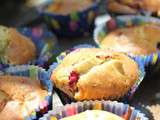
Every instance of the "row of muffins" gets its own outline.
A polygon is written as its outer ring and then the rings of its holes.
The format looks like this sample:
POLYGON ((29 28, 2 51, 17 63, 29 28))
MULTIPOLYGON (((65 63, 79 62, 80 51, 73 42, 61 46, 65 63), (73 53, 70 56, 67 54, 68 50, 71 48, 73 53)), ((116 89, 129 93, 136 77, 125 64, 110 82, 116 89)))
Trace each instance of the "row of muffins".
POLYGON ((103 0, 106 2, 104 3, 100 3, 103 1, 97 0, 80 0, 76 1, 72 0, 56 0, 52 1, 52 0, 43 4, 39 7, 37 7, 37 10, 40 16, 44 18, 46 24, 48 24, 48 27, 52 29, 57 35, 62 36, 72 37, 84 35, 87 35, 92 32, 92 31, 94 27, 94 21, 98 14, 99 15, 101 11, 99 9, 100 4, 105 4, 105 9, 104 7, 106 13, 107 10, 109 13, 118 15, 123 14, 133 15, 132 14, 138 15, 142 13, 143 14, 148 15, 157 14, 154 16, 159 16, 159 1, 157 0, 150 1, 150 0, 137 1, 131 0, 130 1, 126 0, 103 0))
POLYGON ((50 32, 44 29, 38 27, 32 28, 15 28, 0 26, 0 38, 1 36, 0 43, 0 120, 32 120, 37 119, 45 113, 51 108, 53 85, 49 79, 48 72, 44 69, 40 67, 47 68, 49 60, 51 60, 54 52, 55 40, 54 35, 50 32))
MULTIPOLYGON (((138 68, 132 67, 125 67, 121 60, 117 60, 117 56, 114 58, 112 55, 108 57, 105 53, 106 50, 101 50, 87 49, 79 49, 72 52, 66 56, 52 72, 51 78, 55 84, 55 86, 65 93, 71 98, 78 100, 102 99, 117 99, 123 96, 128 93, 129 89, 135 88, 130 83, 126 84, 129 81, 125 81, 125 85, 119 81, 126 77, 129 79, 135 77, 134 82, 135 83, 140 81, 139 78, 134 76, 135 75, 140 76, 141 72, 132 74, 126 73, 125 68, 130 70, 136 68, 132 72, 138 71, 138 68), (100 58, 97 54, 99 50, 100 50, 100 58), (124 85, 123 89, 120 88, 122 84, 124 85), (106 72, 111 70, 114 72, 106 72), (110 95, 107 93, 112 93, 114 94, 110 95), (132 75, 129 77, 128 75, 132 75), (107 66, 107 68, 104 67, 107 66)), ((157 52, 158 45, 159 39, 159 29, 158 25, 147 24, 138 26, 134 26, 130 28, 114 31, 115 27, 115 21, 111 21, 111 30, 113 30, 113 33, 109 33, 112 35, 106 35, 106 38, 101 41, 103 42, 98 44, 101 48, 114 51, 123 52, 133 56, 142 55, 150 55, 157 52), (118 40, 121 36, 118 35, 122 35, 122 39, 121 41, 118 40), (149 41, 152 41, 153 44, 150 44, 149 41), (126 37, 125 41, 123 37, 126 37), (148 46, 148 49, 145 47, 148 46), (154 38, 151 37, 154 36, 154 38)), ((122 0, 124 3, 126 8, 129 8, 121 12, 131 12, 127 10, 129 9, 135 10, 134 14, 138 13, 139 6, 141 7, 140 9, 148 10, 152 12, 158 12, 158 5, 155 1, 151 2, 154 4, 147 4, 151 1, 137 1, 134 6, 135 1, 129 1, 122 0), (130 5, 126 5, 127 3, 130 5)), ((47 11, 52 14, 44 14, 47 23, 53 22, 51 25, 56 32, 57 28, 60 31, 61 26, 60 21, 57 17, 54 16, 55 11, 47 11)), ((66 24, 71 26, 65 26, 70 33, 74 32, 78 29, 79 21, 73 20, 75 24, 74 25, 72 21, 66 24), (75 29, 68 30, 73 27, 75 29)), ((80 116, 74 116, 67 119, 85 119, 84 116, 78 115, 80 116)), ((154 60, 157 61, 158 57, 157 53, 154 57, 154 60)), ((111 6, 111 10, 114 9, 118 9, 111 6)), ((117 10, 119 10, 124 7, 119 5, 121 8, 117 10)), ((149 62, 153 62, 150 58, 149 62)), ((70 12, 71 18, 73 18, 71 13, 70 12)), ((123 61, 127 63, 130 61, 123 61)), ((130 65, 134 63, 130 63, 130 65)))
MULTIPOLYGON (((57 70, 53 70, 52 75, 52 79, 57 87, 60 85, 60 89, 64 90, 71 97, 75 97, 72 95, 77 94, 77 97, 74 98, 78 100, 103 99, 117 99, 125 95, 128 91, 135 83, 139 76, 138 67, 137 63, 136 63, 131 59, 124 54, 108 52, 97 48, 88 48, 84 49, 80 49, 73 52, 69 54, 69 56, 64 59, 64 63, 62 62, 58 68, 57 66, 57 70), (100 78, 107 75, 111 75, 114 79, 122 79, 118 82, 107 79, 103 79, 100 78), (130 65, 135 68, 129 75, 126 69, 130 66, 130 65), (96 76, 94 75, 97 71, 97 70, 101 71, 101 69, 104 69, 104 75, 100 74, 96 76), (82 84, 78 91, 76 90, 78 87, 78 80, 82 77, 82 84), (79 75, 84 74, 89 70, 92 72, 84 78, 79 75), (68 84, 65 86, 63 81, 60 81, 64 78, 68 78, 63 80, 68 84), (99 95, 97 96, 93 91, 93 87, 99 95), (111 82, 109 86, 105 83, 108 80, 111 82), (108 91, 101 94, 107 87, 108 91), (114 93, 114 88, 118 89, 116 93, 114 93), (115 76, 118 78, 114 78, 114 74, 118 74, 115 76), (126 82, 122 81, 127 78, 126 82), (114 72, 110 72, 113 68, 114 72), (65 71, 67 75, 63 75, 65 71), (95 81, 91 80, 95 77, 95 81), (95 67, 93 70, 93 73, 91 69, 95 67), (85 85, 85 78, 87 83, 85 85), (67 64, 66 68, 63 67, 67 64), (82 94, 86 92, 86 95, 82 94), (88 55, 90 57, 88 60, 88 55), (73 67, 69 65, 73 65, 73 67), (124 88, 121 86, 125 86, 124 88), (113 88, 112 83, 114 86, 113 88), (90 89, 83 89, 88 88, 90 89), (77 93, 74 92, 77 91, 77 93)), ((29 77, 22 77, 20 76, 7 74, 1 76, 1 92, 1 111, 2 119, 9 119, 7 120, 13 119, 18 120, 29 119, 27 117, 31 114, 36 107, 38 107, 41 102, 47 95, 46 89, 43 96, 43 87, 40 85, 39 80, 34 80, 29 77), (12 88, 11 91, 7 91, 8 87, 12 88), (12 113, 12 115, 7 117, 8 113, 12 113), (13 109, 18 110, 14 112, 13 109), (30 106, 34 105, 33 108, 30 106), (26 96, 25 94, 29 94, 26 96)), ((19 68, 14 68, 12 72, 17 72, 19 68)), ((50 86, 51 84, 47 78, 46 79, 50 86)), ((34 71, 31 71, 30 74, 34 74, 34 71)), ((28 74, 26 71, 22 74, 28 74)), ((34 118, 36 116, 32 116, 30 119, 34 118)), ((23 72, 24 67, 21 71, 23 72)), ((45 86, 46 82, 44 85, 45 86)))
POLYGON ((110 52, 106 54, 105 50, 95 49, 80 49, 76 51, 73 51, 77 53, 71 53, 65 57, 65 58, 56 69, 57 70, 53 70, 52 75, 52 79, 56 86, 57 87, 63 91, 71 97, 77 99, 77 100, 92 99, 117 99, 125 95, 134 84, 138 78, 139 74, 139 69, 137 64, 133 60, 126 56, 126 55, 114 52, 110 52), (136 68, 132 71, 128 72, 127 69, 131 67, 136 68), (114 93, 114 88, 117 88, 117 93, 114 93), (115 79, 119 80, 121 81, 111 81, 115 79), (110 76, 108 79, 103 76, 110 76), (84 57, 82 60, 80 59, 83 55, 84 57), (113 73, 109 71, 113 69, 113 73), (108 88, 108 91, 105 91, 106 88, 108 88), (122 88, 121 84, 125 86, 122 88), (113 92, 114 94, 108 95, 113 92), (100 73, 106 73, 104 74, 98 74, 100 73), (95 91, 93 91, 93 88, 95 88, 95 91), (101 92, 104 91, 104 93, 101 92), (101 79, 98 78, 103 78, 101 79), (107 80, 107 85, 106 83, 107 80))
MULTIPOLYGON (((136 83, 139 75, 138 70, 138 66, 136 62, 135 62, 130 58, 123 54, 114 52, 111 52, 99 49, 94 48, 91 48, 87 49, 78 49, 74 51, 67 56, 65 58, 56 69, 58 69, 57 71, 53 70, 52 74, 53 78, 52 79, 57 87, 63 91, 71 97, 76 99, 77 100, 83 100, 88 99, 86 100, 95 99, 118 99, 128 93, 129 89, 136 83), (136 68, 132 70, 134 71, 127 71, 130 65, 131 68, 136 68), (60 74, 60 78, 56 78, 56 76, 59 76, 60 74), (63 75, 65 71, 67 75, 63 75), (105 76, 108 76, 109 78, 105 78, 105 76), (101 72, 106 74, 98 74, 101 73, 101 72), (105 91, 107 87, 108 91, 105 91), (59 74, 56 73, 58 70, 59 74), (77 91, 77 87, 78 89, 80 91, 77 91), (82 60, 79 58, 83 58, 82 60), (79 80, 81 81, 83 82, 79 82, 79 80), (58 83, 60 86, 59 88, 58 83), (61 83, 63 86, 60 85, 61 83), (74 63, 71 62, 73 61, 74 63), (85 73, 88 72, 87 74, 85 73), (62 74, 62 79, 61 77, 62 74), (120 80, 118 81, 115 80, 120 80), (124 85, 123 87, 121 86, 124 85), (115 91, 116 88, 116 93, 115 91)), ((7 107, 7 110, 3 108, 10 103, 9 101, 6 105, 6 101, 8 101, 9 97, 4 92, 7 88, 3 88, 5 86, 2 86, 2 87, 3 91, 1 95, 2 97, 2 106, 1 106, 3 113, 0 115, 5 116, 4 120, 5 119, 12 119, 10 118, 6 118, 6 115, 11 112, 12 109, 12 113, 13 116, 15 112, 13 112, 13 107, 7 107)), ((24 119, 21 115, 20 117, 21 112, 25 112, 24 108, 23 110, 18 108, 22 106, 19 106, 15 108, 20 111, 16 117, 12 116, 8 116, 16 119, 24 119)), ((12 76, 12 80, 10 81, 18 81, 20 84, 22 79, 27 79, 22 77, 18 78, 16 76, 12 76)), ((3 76, 1 81, 5 80, 5 77, 7 77, 8 81, 10 77, 11 76, 3 76)), ((20 90, 20 91, 22 95, 26 93, 25 91, 20 90)), ((17 89, 13 85, 9 85, 11 87, 13 87, 13 89, 17 89)), ((39 96, 41 97, 40 95, 35 95, 37 100, 39 96)), ((42 99, 39 102, 35 101, 32 103, 37 103, 39 104, 42 99)), ((21 96, 20 93, 18 92, 18 97, 22 97, 21 96)), ((27 107, 32 110, 34 108, 30 108, 29 104, 27 107)), ((1 83, 5 84, 7 87, 9 86, 4 82, 1 83)), ((22 86, 25 84, 22 80, 22 86)), ((15 101, 14 97, 17 97, 17 96, 13 96, 11 95, 15 101)), ((95 114, 99 114, 98 110, 95 114)), ((27 99, 27 103, 30 101, 26 98, 27 99)), ((31 93, 27 91, 28 93, 32 94, 32 91, 31 93)), ((43 99, 46 94, 42 97, 43 99)), ((38 82, 35 84, 38 85, 38 82)), ((70 119, 74 119, 72 118, 67 118, 70 119)), ((119 119, 123 119, 121 118, 116 118, 119 119)), ((27 89, 26 85, 25 88, 27 89)), ((42 88, 38 87, 39 89, 42 88)), ((33 86, 33 84, 30 85, 33 86)), ((107 113, 104 114, 107 115, 107 113)), ((32 87, 35 88, 37 87, 32 87)), ((83 114, 82 117, 83 119, 83 114)), ((113 115, 108 115, 111 116, 113 115)))
MULTIPOLYGON (((56 86, 66 92, 70 97, 73 97, 78 100, 103 99, 118 99, 126 94, 132 86, 133 87, 140 75, 139 70, 137 63, 127 56, 123 54, 114 52, 113 53, 108 51, 103 50, 96 48, 85 48, 83 49, 78 49, 75 51, 71 52, 55 70, 53 70, 51 79, 52 79, 56 86), (128 73, 127 69, 130 66, 136 68, 128 73), (105 78, 106 75, 110 75, 111 79, 120 81, 110 81, 107 77, 105 78), (99 95, 95 95, 95 92, 93 92, 93 88, 94 88, 99 95), (99 74, 103 69, 105 74, 99 74), (78 82, 82 77, 82 82, 78 83, 78 82), (117 89, 115 93, 114 91, 115 87, 117 89), (107 87, 108 91, 104 91, 107 87), (114 70, 112 74, 111 70, 114 70), (83 89, 87 87, 89 89, 83 89), (79 89, 81 91, 76 91, 79 89), (94 81, 91 79, 95 79, 94 81), (58 87, 58 83, 60 86, 58 87), (66 64, 66 69, 65 67, 66 64), (115 76, 116 73, 116 78, 115 76), (123 81, 126 80, 128 81, 123 81)), ((36 108, 44 97, 47 96, 47 91, 45 91, 45 95, 41 96, 42 92, 41 92, 35 96, 34 93, 38 89, 43 92, 43 87, 40 85, 38 80, 35 84, 33 81, 36 81, 28 77, 22 78, 24 77, 18 77, 17 75, 13 75, 7 74, 7 76, 3 75, 1 77, 2 86, 1 87, 2 92, 1 93, 1 115, 6 119, 10 120, 11 118, 16 120, 17 119, 26 119, 24 116, 30 115, 32 112, 32 110, 36 108), (12 104, 17 106, 13 106, 18 110, 14 113, 13 110, 12 104), (6 113, 7 114, 13 112, 12 114, 13 116, 6 117, 6 113), (30 106, 32 104, 34 104, 34 102, 37 103, 32 109, 30 106), (8 87, 10 87, 12 92, 7 91, 8 87), (23 106, 19 106, 20 103, 25 105, 23 106), (19 89, 20 85, 23 90, 19 89), (29 94, 26 97, 25 93, 29 94), (26 108, 29 113, 26 113, 26 108), (39 97, 42 98, 39 101, 39 97), (10 94, 13 92, 14 95, 10 94), (31 104, 28 102, 31 101, 31 104), (37 87, 33 85, 37 85, 37 87), (18 91, 14 90, 17 89, 18 91), (19 114, 24 113, 21 115, 19 114), (31 99, 30 97, 31 94, 31 99)), ((30 74, 34 74, 34 71, 31 71, 30 74)), ((15 73, 17 70, 17 68, 14 68, 15 73)), ((4 43, 6 40, 4 38, 4 43)), ((18 45, 14 47, 19 47, 18 45)), ((13 35, 17 36, 16 34, 13 35)), ((49 83, 49 78, 48 81, 49 83)))

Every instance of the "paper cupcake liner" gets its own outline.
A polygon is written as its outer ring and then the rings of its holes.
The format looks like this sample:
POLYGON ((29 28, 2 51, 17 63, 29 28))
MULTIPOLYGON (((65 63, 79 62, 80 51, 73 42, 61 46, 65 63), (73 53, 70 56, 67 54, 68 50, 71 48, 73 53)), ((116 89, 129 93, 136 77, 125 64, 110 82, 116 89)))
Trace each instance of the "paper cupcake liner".
MULTIPOLYGON (((134 59, 137 64, 138 64, 139 68, 139 77, 138 79, 128 92, 126 95, 119 99, 121 101, 126 102, 130 101, 133 97, 134 94, 138 88, 140 84, 144 78, 145 74, 144 61, 141 59, 134 59)), ((52 72, 61 62, 67 54, 71 52, 71 51, 67 52, 62 52, 57 58, 57 62, 54 62, 50 67, 48 71, 49 76, 51 76, 52 72)), ((65 104, 68 103, 72 103, 70 102, 75 101, 74 99, 69 97, 64 93, 60 91, 59 93, 60 97, 61 98, 63 103, 65 104)), ((131 59, 133 59, 132 57, 131 59)))
POLYGON ((49 3, 47 0, 46 4, 43 5, 38 8, 37 9, 40 15, 41 16, 43 17, 45 22, 57 35, 63 37, 61 36, 74 37, 83 35, 87 35, 93 30, 94 26, 94 22, 96 15, 97 17, 98 11, 98 0, 93 0, 95 1, 92 6, 85 10, 71 13, 72 14, 64 15, 57 14, 51 13, 46 11, 46 7, 53 2, 50 1, 49 3))
MULTIPOLYGON (((24 28, 17 28, 18 31, 24 35, 30 38, 31 38, 31 39, 35 45, 37 49, 37 56, 35 60, 31 61, 30 60, 28 64, 36 65, 42 67, 48 67, 54 57, 54 55, 57 55, 58 51, 57 45, 57 41, 56 36, 45 28, 44 29, 40 27, 36 27, 32 28, 22 27, 24 28)), ((0 63, 0 70, 11 65, 8 64, 0 63)))
POLYGON ((1 71, 1 75, 9 74, 10 75, 22 76, 29 77, 31 78, 40 80, 42 85, 46 88, 48 92, 48 97, 47 95, 44 99, 36 109, 32 111, 32 113, 28 116, 24 116, 24 119, 27 120, 33 120, 37 119, 47 112, 52 109, 52 97, 53 85, 49 78, 49 77, 46 71, 43 69, 39 67, 31 65, 23 65, 22 66, 18 66, 10 67, 2 70, 4 71, 1 71))
MULTIPOLYGON (((155 74, 153 73, 157 73, 160 69, 160 52, 158 51, 159 52, 148 55, 146 55, 131 57, 136 61, 142 61, 142 63, 143 63, 145 67, 145 72, 146 70, 147 74, 151 76, 155 74)), ((147 77, 149 77, 148 75, 147 77)))
MULTIPOLYGON (((99 47, 100 47, 100 43, 104 38, 107 34, 107 33, 111 31, 110 29, 109 31, 110 27, 115 27, 112 29, 127 27, 135 25, 141 25, 147 23, 153 23, 160 24, 160 20, 156 18, 152 17, 142 16, 138 15, 140 16, 130 15, 118 16, 114 18, 109 17, 106 15, 104 16, 102 16, 96 20, 97 27, 95 28, 94 33, 94 40, 99 47), (109 21, 110 21, 114 22, 114 26, 108 25, 106 24, 110 22, 109 21)), ((133 57, 138 60, 142 60, 144 63, 145 67, 156 65, 154 66, 158 66, 157 65, 160 61, 160 53, 158 50, 157 52, 149 55, 138 55, 133 57)))
POLYGON ((150 120, 145 116, 146 115, 140 112, 141 111, 134 109, 136 108, 131 107, 127 104, 124 104, 116 101, 110 102, 112 101, 83 101, 85 102, 80 102, 69 104, 66 105, 66 106, 59 108, 58 108, 54 111, 50 111, 41 118, 38 120, 57 120, 70 116, 75 115, 79 113, 83 112, 87 110, 101 110, 110 112, 115 114, 119 116, 124 118, 124 116, 128 115, 128 119, 126 120, 150 120))

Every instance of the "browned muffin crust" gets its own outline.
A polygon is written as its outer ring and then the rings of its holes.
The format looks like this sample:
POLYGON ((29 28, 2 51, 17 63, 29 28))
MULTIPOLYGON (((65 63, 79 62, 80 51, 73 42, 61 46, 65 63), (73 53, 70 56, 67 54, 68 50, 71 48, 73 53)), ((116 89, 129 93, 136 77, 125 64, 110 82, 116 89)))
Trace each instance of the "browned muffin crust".
POLYGON ((80 12, 87 9, 88 8, 93 4, 93 0, 54 0, 54 2, 48 6, 47 11, 55 14, 66 15, 71 14, 73 12, 80 12))
POLYGON ((108 0, 108 2, 107 7, 110 12, 122 14, 134 14, 138 13, 140 9, 142 9, 150 12, 155 13, 158 15, 160 15, 160 1, 158 0, 108 0))
POLYGON ((35 110, 44 99, 47 95, 47 91, 42 89, 41 85, 39 81, 40 80, 34 80, 30 78, 26 77, 23 77, 6 75, 4 76, 0 76, 0 119, 3 120, 24 120, 24 117, 29 116, 33 110, 35 110))
POLYGON ((121 97, 127 93, 129 89, 133 86, 138 78, 139 75, 138 66, 134 61, 127 56, 121 53, 114 52, 110 52, 106 50, 104 50, 93 48, 82 48, 68 54, 60 64, 52 73, 51 78, 55 84, 55 86, 67 94, 71 97, 75 98, 77 100, 85 100, 106 99, 117 99, 121 97))
POLYGON ((160 26, 156 24, 153 24, 149 23, 151 24, 146 24, 137 26, 122 28, 117 29, 109 33, 108 34, 100 44, 101 48, 108 49, 114 51, 128 53, 132 55, 146 55, 157 52, 159 50, 157 47, 157 46, 160 41, 160 26))
POLYGON ((24 36, 18 32, 17 31, 17 30, 13 28, 9 28, 9 39, 10 41, 5 51, 5 57, 11 65, 12 64, 16 65, 19 64, 17 65, 25 64, 32 60, 36 57, 36 48, 33 42, 28 38, 24 36))

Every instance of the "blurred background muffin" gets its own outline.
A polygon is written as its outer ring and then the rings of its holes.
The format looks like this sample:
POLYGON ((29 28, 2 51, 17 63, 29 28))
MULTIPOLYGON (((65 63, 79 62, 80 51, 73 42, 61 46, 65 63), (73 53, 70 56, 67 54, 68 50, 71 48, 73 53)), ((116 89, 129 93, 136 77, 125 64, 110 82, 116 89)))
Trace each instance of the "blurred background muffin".
POLYGON ((90 33, 93 29, 94 25, 94 20, 98 13, 98 4, 97 0, 76 0, 78 1, 70 0, 54 0, 56 1, 49 2, 45 4, 38 8, 40 14, 41 14, 45 21, 52 30, 58 35, 62 37, 72 37, 86 35, 90 33))
POLYGON ((152 17, 140 16, 132 15, 121 15, 123 16, 112 17, 108 19, 107 17, 105 22, 95 28, 94 34, 94 38, 96 42, 100 48, 106 49, 114 51, 123 52, 130 55, 134 56, 143 55, 150 55, 158 52, 159 51, 160 35, 160 23, 159 19, 152 17))
POLYGON ((14 28, 9 28, 2 26, 0 26, 0 48, 1 46, 0 53, 0 62, 6 64, 18 65, 22 64, 26 64, 35 59, 36 55, 36 47, 30 38, 28 38, 24 36, 20 33, 14 28))
POLYGON ((158 16, 160 15, 160 1, 158 0, 108 0, 107 3, 107 7, 108 11, 112 13, 125 14, 135 14, 148 12, 150 14, 154 14, 158 16))
POLYGON ((54 0, 54 2, 48 6, 47 11, 51 13, 65 15, 69 14, 73 12, 80 11, 82 11, 90 7, 93 3, 93 1, 91 0, 75 0, 77 1, 73 0, 54 0))
POLYGON ((111 33, 107 34, 105 38, 101 41, 100 46, 100 47, 104 49, 108 49, 114 51, 123 52, 132 55, 151 55, 149 54, 155 53, 159 50, 159 46, 158 46, 160 42, 160 25, 156 24, 146 24, 142 25, 137 25, 130 27, 123 28, 119 28, 110 32, 111 33))

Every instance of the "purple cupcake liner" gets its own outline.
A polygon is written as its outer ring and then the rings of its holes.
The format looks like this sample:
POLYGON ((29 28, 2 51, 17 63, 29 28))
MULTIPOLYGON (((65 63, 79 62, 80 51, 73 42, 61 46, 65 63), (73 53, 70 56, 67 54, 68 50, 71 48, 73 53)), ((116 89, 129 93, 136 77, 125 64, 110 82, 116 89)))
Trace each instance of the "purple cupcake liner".
MULTIPOLYGON (((30 28, 26 27, 22 27, 24 28, 17 28, 18 31, 24 35, 30 38, 31 38, 31 39, 35 45, 37 50, 36 53, 37 51, 37 55, 35 59, 36 60, 29 61, 28 64, 35 65, 42 67, 44 67, 44 68, 48 66, 49 66, 49 62, 53 62, 49 60, 52 60, 55 54, 56 56, 58 52, 59 52, 57 46, 56 48, 57 44, 57 40, 56 36, 45 28, 37 27, 30 28)), ((0 70, 6 67, 12 66, 14 66, 7 63, 4 63, 0 62, 0 70)))
POLYGON ((140 112, 141 111, 134 109, 136 108, 131 107, 127 104, 125 104, 115 101, 85 101, 83 102, 79 102, 65 105, 64 107, 60 107, 54 110, 50 111, 41 118, 38 120, 57 120, 70 116, 75 115, 79 113, 83 112, 87 110, 101 110, 110 112, 119 116, 123 118, 125 116, 128 114, 131 114, 129 115, 127 120, 150 120, 145 116, 146 115, 140 112))
POLYGON ((59 36, 76 37, 76 36, 87 35, 93 30, 94 26, 94 22, 95 18, 98 14, 98 8, 99 0, 94 0, 94 2, 92 6, 85 10, 72 13, 71 13, 67 15, 63 15, 51 13, 46 11, 46 7, 54 1, 51 0, 49 1, 48 1, 44 4, 37 8, 37 10, 42 17, 43 17, 45 22, 48 26, 50 28, 59 36))
POLYGON ((53 85, 49 78, 49 77, 46 71, 42 68, 37 66, 29 65, 23 65, 19 66, 16 66, 3 69, 3 71, 0 71, 1 75, 9 75, 22 76, 29 77, 31 78, 40 80, 41 84, 45 87, 48 92, 48 94, 35 110, 33 110, 31 114, 28 116, 24 116, 24 120, 35 120, 42 116, 44 114, 48 112, 48 110, 51 110, 52 108, 52 97, 53 85))
MULTIPOLYGON (((120 101, 126 102, 130 101, 133 97, 134 94, 143 80, 145 76, 146 72, 145 74, 144 61, 141 59, 133 59, 133 58, 129 56, 131 59, 136 60, 134 61, 138 64, 139 68, 139 77, 135 84, 133 85, 126 95, 121 98, 120 97, 120 101)), ((62 52, 58 57, 57 55, 57 62, 54 62, 49 68, 48 73, 50 77, 51 75, 53 70, 59 65, 66 55, 73 51, 72 49, 72 51, 67 52, 69 51, 62 52)), ((72 98, 68 97, 65 93, 61 92, 59 92, 60 97, 61 97, 64 104, 69 103, 71 103, 72 101, 76 101, 72 98)), ((74 50, 78 50, 79 49, 74 49, 74 50)))
MULTIPOLYGON (((106 15, 101 17, 96 20, 97 27, 95 28, 93 37, 96 44, 100 47, 100 43, 104 38, 107 34, 107 33, 111 31, 109 29, 110 26, 106 24, 109 23, 111 21, 112 21, 116 24, 113 27, 115 28, 113 29, 127 27, 134 25, 141 25, 147 23, 153 23, 160 24, 160 20, 156 18, 147 16, 133 15, 128 15, 118 16, 114 18, 109 17, 109 16, 106 15), (102 22, 99 21, 104 21, 102 22)), ((145 67, 149 66, 150 65, 155 65, 159 63, 160 59, 160 51, 156 51, 158 52, 148 55, 139 55, 133 56, 131 57, 137 61, 142 61, 145 67)), ((128 54, 129 56, 129 53, 128 54)))

